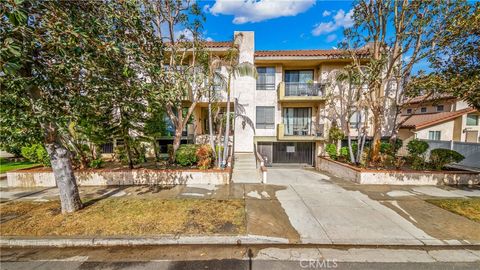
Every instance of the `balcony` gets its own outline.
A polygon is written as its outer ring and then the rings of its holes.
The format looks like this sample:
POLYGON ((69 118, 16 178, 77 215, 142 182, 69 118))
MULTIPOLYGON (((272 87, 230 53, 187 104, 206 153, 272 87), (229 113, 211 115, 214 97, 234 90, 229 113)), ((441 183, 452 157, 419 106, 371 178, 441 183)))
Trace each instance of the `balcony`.
POLYGON ((284 124, 277 124, 277 139, 280 141, 319 141, 324 140, 324 124, 318 124, 317 127, 312 127, 310 130, 301 128, 300 127, 296 128, 294 127, 291 133, 287 132, 284 124))
POLYGON ((304 102, 321 101, 325 100, 325 89, 324 84, 316 83, 308 83, 286 82, 281 82, 279 85, 279 96, 278 98, 280 102, 290 101, 295 102, 304 102))

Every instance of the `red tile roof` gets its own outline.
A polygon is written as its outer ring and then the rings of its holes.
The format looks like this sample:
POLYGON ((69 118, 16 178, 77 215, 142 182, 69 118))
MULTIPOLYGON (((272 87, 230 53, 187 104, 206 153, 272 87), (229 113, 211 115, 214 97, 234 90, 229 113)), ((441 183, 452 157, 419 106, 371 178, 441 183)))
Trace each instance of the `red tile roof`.
POLYGON ((411 98, 406 100, 405 103, 408 104, 421 103, 421 102, 437 100, 446 99, 451 99, 456 98, 452 95, 447 93, 442 93, 444 94, 440 94, 432 95, 428 97, 425 97, 428 95, 424 95, 416 97, 411 98))
POLYGON ((230 47, 232 43, 232 41, 205 41, 204 43, 206 47, 211 48, 219 48, 230 47))
POLYGON ((400 121, 404 121, 408 116, 408 119, 400 126, 403 128, 411 128, 416 130, 431 126, 450 120, 454 119, 464 114, 476 111, 476 109, 472 108, 466 108, 458 111, 448 112, 435 113, 423 114, 417 114, 406 116, 401 116, 400 121))
MULTIPOLYGON (((341 56, 348 55, 348 52, 344 50, 333 49, 327 50, 316 49, 314 50, 265 50, 255 51, 255 57, 319 57, 323 56, 328 57, 334 56, 335 57, 341 56)), ((358 52, 364 55, 368 54, 368 51, 364 50, 358 52)))

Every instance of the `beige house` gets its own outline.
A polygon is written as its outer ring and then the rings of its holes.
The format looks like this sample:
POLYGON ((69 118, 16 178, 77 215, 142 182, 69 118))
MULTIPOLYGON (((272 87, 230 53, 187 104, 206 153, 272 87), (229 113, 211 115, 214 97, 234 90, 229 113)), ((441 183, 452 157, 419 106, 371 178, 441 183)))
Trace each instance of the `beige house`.
MULTIPOLYGON (((282 50, 260 51, 255 50, 255 43, 254 32, 242 31, 234 34, 242 33, 238 43, 240 62, 249 62, 255 64, 259 78, 243 77, 235 79, 232 83, 233 99, 236 99, 247 117, 251 119, 255 126, 254 131, 238 118, 235 122, 233 130, 233 148, 236 153, 253 154, 255 148, 270 163, 297 163, 314 165, 315 157, 322 154, 332 120, 328 115, 328 100, 335 88, 329 87, 327 83, 335 72, 343 69, 351 60, 345 57, 345 52, 340 50, 282 50)), ((208 126, 206 110, 208 102, 198 104, 194 117, 195 121, 194 136, 196 140, 205 142, 208 126)), ((228 50, 229 42, 207 42, 208 49, 215 53, 220 54, 228 50)), ((222 106, 227 103, 224 95, 221 101, 222 106)))
POLYGON ((464 142, 471 142, 476 143, 480 141, 479 135, 480 129, 480 124, 479 120, 480 114, 476 109, 469 107, 467 103, 452 96, 448 95, 440 95, 442 96, 429 97, 421 96, 410 100, 401 113, 400 121, 404 121, 399 131, 399 136, 405 143, 415 138, 429 140, 434 140, 464 142))

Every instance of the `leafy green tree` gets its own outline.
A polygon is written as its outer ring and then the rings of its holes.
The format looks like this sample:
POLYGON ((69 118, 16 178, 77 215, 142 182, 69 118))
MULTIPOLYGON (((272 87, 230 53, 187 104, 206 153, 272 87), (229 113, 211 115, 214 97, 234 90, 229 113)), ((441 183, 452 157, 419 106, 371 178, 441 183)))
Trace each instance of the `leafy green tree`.
MULTIPOLYGON (((411 78, 413 66, 420 61, 426 59, 434 54, 439 40, 440 33, 446 29, 444 23, 457 7, 457 1, 381 1, 359 0, 354 3, 353 27, 346 29, 345 33, 346 39, 341 46, 349 51, 349 57, 353 58, 353 66, 363 78, 368 89, 365 95, 372 118, 374 132, 371 158, 373 162, 378 162, 380 158, 380 141, 385 120, 392 117, 395 121, 401 109, 399 105, 404 99, 404 89, 411 78), (368 59, 364 59, 367 54, 368 59)), ((393 125, 392 130, 392 138, 396 138, 399 125, 393 125)))
POLYGON ((457 1, 450 15, 443 22, 445 29, 439 32, 439 40, 437 44, 438 52, 428 57, 434 71, 429 74, 420 74, 413 79, 409 85, 409 90, 415 93, 428 93, 434 91, 438 93, 447 93, 465 100, 473 107, 480 109, 480 2, 457 1))
MULTIPOLYGON (((62 212, 74 212, 82 207, 72 165, 72 140, 76 140, 71 131, 71 125, 88 126, 88 122, 82 121, 86 115, 96 110, 94 101, 114 104, 108 108, 111 116, 129 117, 132 106, 137 111, 139 102, 132 105, 132 100, 137 101, 142 81, 137 79, 135 71, 139 69, 134 63, 138 56, 138 32, 149 19, 140 20, 142 9, 138 1, 107 2, 89 1, 35 1, 9 0, 2 3, 1 26, 2 47, 0 51, 2 100, 1 123, 15 123, 10 133, 2 134, 2 146, 16 140, 29 133, 17 135, 29 129, 41 131, 40 139, 49 154, 53 171, 60 193, 62 212), (122 109, 116 110, 119 101, 130 104, 122 115, 122 109)), ((95 133, 94 127, 89 125, 90 134, 95 133)), ((32 136, 32 141, 38 137, 32 136)))

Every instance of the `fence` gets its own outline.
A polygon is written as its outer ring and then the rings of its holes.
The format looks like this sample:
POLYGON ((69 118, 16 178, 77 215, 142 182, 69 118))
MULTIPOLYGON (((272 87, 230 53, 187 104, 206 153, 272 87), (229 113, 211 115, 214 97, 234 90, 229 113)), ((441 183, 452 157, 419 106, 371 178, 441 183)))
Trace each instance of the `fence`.
POLYGON ((450 141, 428 140, 423 140, 429 144, 429 148, 427 153, 427 157, 429 155, 430 151, 434 149, 441 148, 453 150, 463 155, 466 158, 458 164, 461 165, 470 167, 479 168, 480 170, 480 143, 474 143, 462 142, 450 141))

